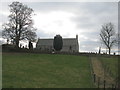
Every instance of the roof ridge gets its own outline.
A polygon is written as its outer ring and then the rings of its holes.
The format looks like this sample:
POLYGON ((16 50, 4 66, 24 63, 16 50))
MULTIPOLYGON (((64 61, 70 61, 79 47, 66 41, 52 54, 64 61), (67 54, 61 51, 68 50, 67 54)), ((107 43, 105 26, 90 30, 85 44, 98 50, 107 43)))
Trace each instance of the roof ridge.
MULTIPOLYGON (((40 38, 37 40, 53 40, 55 38, 40 38)), ((75 38, 61 38, 64 39, 77 39, 75 38)))

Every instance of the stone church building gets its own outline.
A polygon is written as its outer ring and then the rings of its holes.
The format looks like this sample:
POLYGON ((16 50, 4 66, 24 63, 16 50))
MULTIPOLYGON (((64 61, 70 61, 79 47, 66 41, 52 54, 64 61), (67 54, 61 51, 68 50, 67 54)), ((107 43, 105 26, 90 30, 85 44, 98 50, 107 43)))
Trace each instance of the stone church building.
MULTIPOLYGON (((76 38, 63 38, 63 46, 61 50, 63 52, 79 52, 79 46, 78 39, 78 35, 76 35, 76 38)), ((38 39, 38 41, 36 45, 36 49, 37 49, 41 51, 53 51, 54 49, 53 44, 53 40, 55 39, 38 39)))

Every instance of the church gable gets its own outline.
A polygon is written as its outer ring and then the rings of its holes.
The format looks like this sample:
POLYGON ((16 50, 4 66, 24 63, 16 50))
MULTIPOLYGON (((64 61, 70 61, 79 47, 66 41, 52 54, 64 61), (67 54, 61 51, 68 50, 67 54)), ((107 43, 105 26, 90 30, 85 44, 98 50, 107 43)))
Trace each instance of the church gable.
POLYGON ((69 45, 67 46, 72 45, 76 45, 77 43, 77 42, 76 38, 71 38, 73 39, 63 39, 63 45, 67 45, 65 46, 69 45))
MULTIPOLYGON (((78 52, 79 50, 78 39, 76 38, 63 38, 63 47, 61 51, 66 52, 78 52)), ((43 50, 52 51, 54 49, 53 46, 53 39, 38 39, 38 41, 36 45, 36 48, 40 50, 45 51, 43 50)))

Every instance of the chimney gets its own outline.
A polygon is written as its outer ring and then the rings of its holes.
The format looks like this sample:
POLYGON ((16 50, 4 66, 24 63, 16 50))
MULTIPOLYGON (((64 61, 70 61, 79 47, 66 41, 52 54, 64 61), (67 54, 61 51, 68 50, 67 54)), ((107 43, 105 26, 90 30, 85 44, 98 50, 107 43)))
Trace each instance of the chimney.
POLYGON ((76 39, 78 40, 78 35, 76 35, 76 39))

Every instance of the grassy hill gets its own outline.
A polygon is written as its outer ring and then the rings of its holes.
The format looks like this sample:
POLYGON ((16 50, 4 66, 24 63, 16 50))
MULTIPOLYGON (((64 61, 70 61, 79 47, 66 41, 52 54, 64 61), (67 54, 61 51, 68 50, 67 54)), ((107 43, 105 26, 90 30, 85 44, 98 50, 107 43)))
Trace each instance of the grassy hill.
POLYGON ((61 55, 53 54, 55 55, 49 54, 39 54, 15 53, 3 53, 2 66, 3 64, 3 88, 43 88, 89 88, 93 87, 91 75, 90 70, 90 65, 88 60, 89 60, 87 56, 81 56, 65 55, 61 55))
POLYGON ((111 74, 110 75, 114 78, 116 78, 118 73, 118 57, 101 57, 100 59, 103 64, 104 67, 107 72, 111 74))

